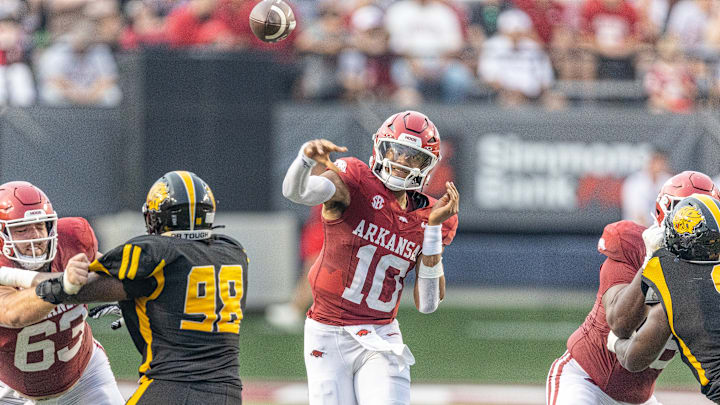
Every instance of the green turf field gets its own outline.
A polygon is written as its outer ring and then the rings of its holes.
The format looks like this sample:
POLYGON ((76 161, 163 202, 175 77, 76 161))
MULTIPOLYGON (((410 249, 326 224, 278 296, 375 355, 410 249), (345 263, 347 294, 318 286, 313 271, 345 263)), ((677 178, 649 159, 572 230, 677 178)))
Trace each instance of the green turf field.
MULTIPOLYGON (((398 317, 405 340, 415 355, 417 363, 412 369, 413 382, 437 382, 543 384, 551 363, 564 352, 566 339, 584 319, 589 309, 461 309, 442 306, 435 314, 424 315, 409 307, 401 307, 398 317)), ((247 313, 241 327, 240 350, 241 377, 247 378, 289 381, 304 379, 304 367, 302 357, 303 343, 301 334, 287 335, 279 333, 266 324, 261 314, 247 313)), ((126 330, 110 331, 108 320, 91 321, 94 334, 106 349, 115 375, 122 379, 136 379, 140 358, 133 345, 126 330)), ((693 388, 697 385, 689 370, 677 356, 660 377, 659 388, 693 388)))

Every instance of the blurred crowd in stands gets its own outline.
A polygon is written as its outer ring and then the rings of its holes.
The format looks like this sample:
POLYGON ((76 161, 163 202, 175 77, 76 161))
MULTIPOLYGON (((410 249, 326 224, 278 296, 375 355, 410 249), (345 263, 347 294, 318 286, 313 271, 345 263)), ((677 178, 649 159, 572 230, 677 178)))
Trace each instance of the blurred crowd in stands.
POLYGON ((485 99, 508 107, 532 103, 556 110, 573 102, 604 99, 645 102, 652 112, 689 113, 701 105, 720 105, 720 0, 288 0, 296 12, 298 27, 288 40, 273 44, 263 43, 252 35, 247 18, 258 0, 0 0, 0 104, 22 106, 35 104, 117 106, 123 96, 118 83, 117 55, 149 47, 176 48, 202 47, 223 52, 247 50, 272 53, 279 63, 293 64, 299 72, 293 96, 299 100, 390 100, 406 107, 426 100, 454 103, 485 99))

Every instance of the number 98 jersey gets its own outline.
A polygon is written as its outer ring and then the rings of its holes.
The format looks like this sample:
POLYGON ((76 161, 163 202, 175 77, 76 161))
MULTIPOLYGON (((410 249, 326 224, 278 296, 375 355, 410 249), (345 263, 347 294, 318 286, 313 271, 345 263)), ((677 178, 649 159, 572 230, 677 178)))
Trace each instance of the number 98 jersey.
MULTIPOLYGON (((310 318, 321 323, 335 325, 387 324, 396 318, 405 278, 414 267, 421 252, 425 229, 429 215, 436 200, 419 192, 408 192, 408 208, 403 210, 399 205, 395 196, 371 171, 367 165, 355 158, 342 158, 335 162, 341 171, 339 175, 350 192, 350 203, 338 220, 324 221, 325 241, 320 255, 308 275, 313 295, 313 304, 307 314, 310 318)), ((442 224, 442 244, 448 246, 455 236, 457 225, 457 216, 453 216, 442 224)))
POLYGON ((238 359, 239 327, 243 314, 248 265, 249 261, 243 248, 238 242, 224 235, 215 235, 205 240, 188 240, 165 236, 149 235, 134 238, 123 245, 113 249, 90 265, 90 270, 108 275, 121 281, 129 300, 119 302, 126 324, 136 346, 144 358, 138 372, 146 379, 155 379, 183 382, 223 382, 240 384, 238 359))

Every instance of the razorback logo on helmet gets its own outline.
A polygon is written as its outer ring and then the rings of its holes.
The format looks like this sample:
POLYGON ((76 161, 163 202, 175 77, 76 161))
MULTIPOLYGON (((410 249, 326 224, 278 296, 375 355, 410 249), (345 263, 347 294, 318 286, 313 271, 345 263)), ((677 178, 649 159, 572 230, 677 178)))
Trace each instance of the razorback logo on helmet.
POLYGON ((157 181, 152 187, 148 193, 147 200, 147 209, 150 211, 158 211, 160 206, 168 197, 168 191, 167 184, 162 181, 157 181))
POLYGON ((356 335, 361 337, 366 336, 371 333, 369 330, 365 329, 360 329, 356 334, 356 335))
POLYGON ((696 228, 706 220, 699 209, 691 205, 687 206, 683 207, 675 213, 672 221, 674 229, 680 234, 688 235, 693 234, 696 228))
POLYGON ((318 350, 312 350, 310 354, 312 354, 310 355, 317 358, 321 358, 324 356, 325 352, 318 350))

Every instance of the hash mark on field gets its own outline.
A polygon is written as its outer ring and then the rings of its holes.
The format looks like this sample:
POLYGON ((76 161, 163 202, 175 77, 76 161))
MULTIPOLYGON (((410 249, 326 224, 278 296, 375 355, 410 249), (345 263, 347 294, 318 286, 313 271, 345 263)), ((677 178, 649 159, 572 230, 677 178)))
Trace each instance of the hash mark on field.
POLYGON ((580 326, 576 323, 572 322, 543 322, 521 321, 472 321, 466 326, 465 331, 466 335, 471 338, 488 340, 539 341, 546 341, 565 340, 580 326))

